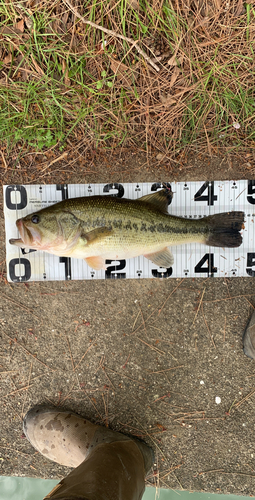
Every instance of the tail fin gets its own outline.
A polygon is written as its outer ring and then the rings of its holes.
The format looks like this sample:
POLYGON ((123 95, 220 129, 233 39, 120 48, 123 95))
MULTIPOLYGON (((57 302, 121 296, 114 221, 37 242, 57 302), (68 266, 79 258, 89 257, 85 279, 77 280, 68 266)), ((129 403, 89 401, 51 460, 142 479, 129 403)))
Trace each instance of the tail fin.
POLYGON ((239 231, 244 228, 244 212, 240 211, 232 211, 234 212, 221 213, 206 217, 209 229, 209 236, 205 244, 212 246, 217 247, 227 247, 231 248, 238 247, 242 244, 242 237, 239 231))

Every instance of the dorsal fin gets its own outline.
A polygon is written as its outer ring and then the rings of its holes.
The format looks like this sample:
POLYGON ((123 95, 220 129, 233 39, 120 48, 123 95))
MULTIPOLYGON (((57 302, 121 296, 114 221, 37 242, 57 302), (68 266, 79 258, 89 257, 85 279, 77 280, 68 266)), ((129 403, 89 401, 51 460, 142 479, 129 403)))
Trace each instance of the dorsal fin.
POLYGON ((146 195, 142 197, 137 201, 140 201, 145 202, 155 206, 156 208, 164 213, 168 213, 168 206, 171 203, 173 196, 172 190, 169 188, 165 188, 153 194, 146 195))

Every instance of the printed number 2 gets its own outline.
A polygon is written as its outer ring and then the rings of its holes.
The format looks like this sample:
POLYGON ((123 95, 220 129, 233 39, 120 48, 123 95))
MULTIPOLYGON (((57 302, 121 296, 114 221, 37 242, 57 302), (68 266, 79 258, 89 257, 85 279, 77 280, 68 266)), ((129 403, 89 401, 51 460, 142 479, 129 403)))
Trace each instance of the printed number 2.
MULTIPOLYGON (((105 274, 105 278, 108 279, 122 279, 126 278, 126 273, 117 273, 116 271, 122 270, 125 269, 126 265, 126 260, 119 260, 119 264, 117 265, 110 266, 106 269, 105 274)), ((116 262, 113 260, 105 260, 106 264, 111 264, 112 262, 116 262)))
POLYGON ((217 197, 218 196, 214 195, 214 182, 205 182, 197 192, 194 197, 194 201, 207 201, 207 205, 214 205, 214 201, 217 201, 217 197), (201 194, 205 191, 208 190, 208 194, 207 195, 203 195, 201 194))
POLYGON ((255 269, 255 253, 248 253, 247 256, 247 266, 246 271, 249 276, 254 277, 255 277, 255 270, 252 269, 253 266, 255 269))

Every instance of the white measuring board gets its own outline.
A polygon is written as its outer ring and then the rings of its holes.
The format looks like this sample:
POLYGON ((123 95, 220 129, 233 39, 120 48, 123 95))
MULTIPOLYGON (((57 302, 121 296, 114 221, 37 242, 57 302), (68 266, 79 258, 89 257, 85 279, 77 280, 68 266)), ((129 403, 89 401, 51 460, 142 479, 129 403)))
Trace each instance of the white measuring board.
POLYGON ((6 234, 6 256, 8 281, 14 282, 61 280, 108 279, 121 279, 196 277, 226 277, 255 276, 255 232, 254 228, 255 208, 255 180, 241 180, 237 181, 187 182, 170 183, 174 194, 172 202, 169 206, 169 214, 189 218, 198 218, 217 213, 236 210, 245 212, 245 228, 242 232, 243 236, 242 245, 238 248, 215 248, 200 244, 189 244, 170 247, 175 259, 172 267, 168 269, 160 268, 144 257, 140 257, 118 261, 107 261, 107 270, 94 271, 81 259, 54 256, 45 252, 23 249, 9 244, 9 239, 19 237, 15 223, 17 219, 67 198, 97 195, 111 195, 133 199, 146 195, 163 187, 162 183, 86 184, 46 185, 12 185, 4 186, 4 207, 6 234))

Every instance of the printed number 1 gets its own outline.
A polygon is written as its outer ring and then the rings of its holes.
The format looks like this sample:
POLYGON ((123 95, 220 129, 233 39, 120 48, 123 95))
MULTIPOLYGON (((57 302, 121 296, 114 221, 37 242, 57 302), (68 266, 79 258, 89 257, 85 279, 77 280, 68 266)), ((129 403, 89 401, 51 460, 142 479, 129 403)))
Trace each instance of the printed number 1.
MULTIPOLYGON (((69 257, 59 257, 59 261, 60 263, 64 263, 65 269, 65 279, 67 280, 71 280, 72 278, 71 262, 71 258, 69 257)), ((59 191, 61 191, 62 195, 62 200, 64 200, 68 199, 68 185, 66 184, 57 184, 56 186, 56 190, 59 191)))
POLYGON ((214 205, 214 201, 217 201, 217 195, 214 195, 214 182, 207 182, 209 181, 205 182, 197 192, 194 197, 194 201, 207 201, 207 205, 214 205), (207 195, 203 195, 201 194, 208 189, 208 193, 207 195))

